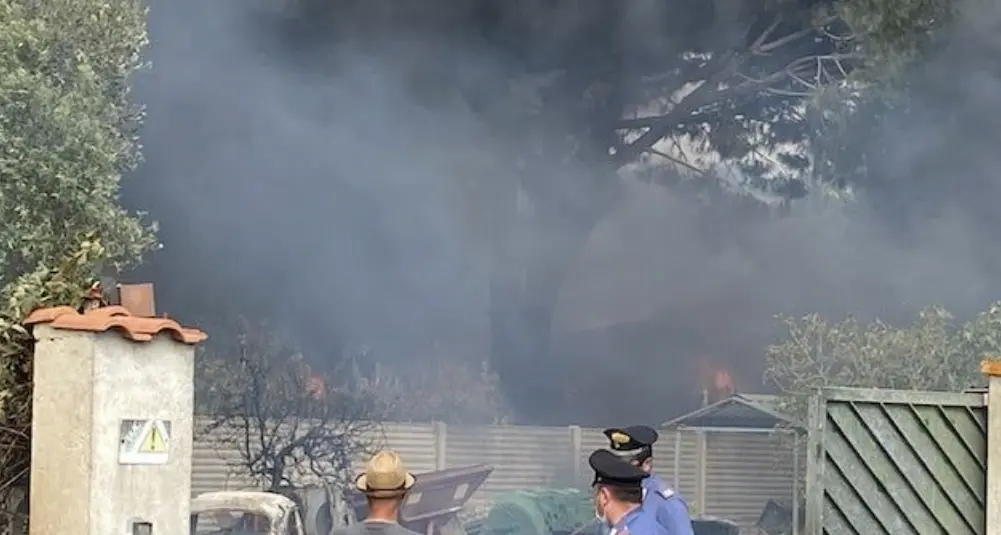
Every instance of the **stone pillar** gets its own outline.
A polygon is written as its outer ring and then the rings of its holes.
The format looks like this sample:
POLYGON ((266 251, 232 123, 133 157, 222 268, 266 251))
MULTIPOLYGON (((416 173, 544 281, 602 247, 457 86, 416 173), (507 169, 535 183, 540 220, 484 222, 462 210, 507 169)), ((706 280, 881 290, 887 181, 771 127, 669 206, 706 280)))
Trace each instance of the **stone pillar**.
POLYGON ((35 337, 30 508, 30 535, 188 535, 193 428, 193 382, 195 345, 207 337, 200 331, 181 327, 172 319, 134 316, 123 306, 111 306, 80 313, 68 306, 37 310, 27 320, 35 337))
POLYGON ((994 453, 1001 448, 1001 359, 986 360, 982 363, 981 370, 988 378, 987 411, 987 437, 988 449, 987 462, 986 517, 986 535, 1001 535, 1001 451, 994 453))

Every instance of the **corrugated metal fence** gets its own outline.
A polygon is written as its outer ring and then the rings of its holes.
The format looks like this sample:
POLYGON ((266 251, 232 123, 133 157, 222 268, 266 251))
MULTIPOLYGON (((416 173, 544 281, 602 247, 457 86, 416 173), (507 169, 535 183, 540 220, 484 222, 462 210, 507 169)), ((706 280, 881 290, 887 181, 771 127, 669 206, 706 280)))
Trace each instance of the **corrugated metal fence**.
MULTIPOLYGON (((706 438, 705 507, 701 512, 730 519, 743 526, 752 526, 757 522, 768 499, 773 499, 791 506, 793 489, 793 469, 792 440, 789 435, 771 435, 739 433, 709 433, 706 438)), ((806 456, 799 456, 800 477, 805 470, 806 456)))
POLYGON ((985 396, 981 394, 965 394, 879 390, 829 389, 812 401, 807 486, 806 533, 830 535, 867 534, 916 534, 983 535, 986 530, 985 504, 987 443, 985 396))
MULTIPOLYGON (((479 463, 490 463, 496 469, 475 497, 473 501, 488 501, 503 493, 520 488, 586 485, 592 476, 585 460, 591 451, 608 445, 600 429, 576 427, 490 426, 449 426, 439 423, 413 424, 385 423, 374 440, 377 444, 397 450, 413 472, 420 472, 479 463)), ((655 470, 668 481, 679 480, 679 492, 697 512, 730 518, 744 525, 753 525, 768 499, 790 501, 792 493, 791 449, 777 438, 736 433, 708 433, 705 442, 705 451, 701 453, 695 433, 685 432, 680 437, 680 460, 676 478, 674 458, 676 435, 665 432, 655 452, 655 470), (697 496, 705 496, 705 504, 697 504, 697 496)), ((241 468, 239 451, 216 437, 202 435, 195 439, 192 481, 193 492, 198 493, 214 490, 254 488, 254 483, 241 468)), ((364 459, 358 459, 359 470, 364 459)))

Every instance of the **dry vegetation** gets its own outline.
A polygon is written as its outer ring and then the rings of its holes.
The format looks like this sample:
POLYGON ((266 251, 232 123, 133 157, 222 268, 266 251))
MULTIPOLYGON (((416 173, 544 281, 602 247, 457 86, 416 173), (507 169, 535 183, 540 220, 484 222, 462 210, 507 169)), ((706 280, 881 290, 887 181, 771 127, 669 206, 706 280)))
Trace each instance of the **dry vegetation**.
POLYGON ((834 323, 815 314, 799 318, 782 317, 788 333, 781 342, 768 348, 766 378, 786 396, 789 410, 801 417, 805 415, 805 399, 819 388, 830 386, 848 386, 870 388, 959 391, 980 383, 979 364, 985 356, 996 355, 1001 348, 1001 304, 995 304, 969 322, 956 322, 951 314, 943 308, 931 307, 920 312, 910 325, 895 327, 878 320, 865 324, 852 317, 834 323))

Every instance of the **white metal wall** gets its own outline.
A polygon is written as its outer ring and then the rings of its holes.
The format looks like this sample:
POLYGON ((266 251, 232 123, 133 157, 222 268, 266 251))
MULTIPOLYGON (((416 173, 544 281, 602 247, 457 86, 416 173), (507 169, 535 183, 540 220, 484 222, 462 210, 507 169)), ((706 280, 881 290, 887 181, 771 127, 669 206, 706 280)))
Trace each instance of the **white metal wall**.
MULTIPOLYGON (((706 514, 728 518, 742 525, 754 525, 769 499, 785 502, 791 505, 793 490, 793 465, 791 439, 778 435, 742 433, 709 433, 706 437, 706 514)), ((805 466, 805 459, 800 459, 801 471, 805 466)))
POLYGON ((489 500, 500 494, 517 489, 574 485, 572 467, 573 454, 570 429, 565 427, 499 426, 465 427, 448 426, 446 438, 446 457, 448 466, 459 466, 485 462, 494 466, 494 471, 487 482, 475 496, 476 500, 489 500))
MULTIPOLYGON (((407 424, 388 423, 372 438, 375 446, 391 448, 399 452, 411 470, 417 473, 478 463, 492 464, 496 469, 474 498, 475 502, 488 501, 502 493, 521 488, 585 485, 590 481, 591 473, 586 464, 587 454, 608 444, 600 429, 575 427, 491 426, 449 426, 429 423, 407 424)), ((732 519, 745 526, 753 525, 768 499, 790 500, 792 496, 792 464, 790 442, 770 436, 741 433, 707 433, 704 472, 700 471, 698 439, 695 432, 682 432, 679 492, 693 510, 732 519), (705 504, 697 503, 704 494, 705 504)), ((195 439, 192 480, 193 493, 215 490, 254 488, 254 483, 240 469, 240 454, 220 438, 202 435, 195 439)), ((675 432, 663 432, 655 452, 655 470, 669 482, 674 480, 675 432)), ((365 459, 361 455, 355 467, 360 470, 365 459)), ((805 458, 800 458, 800 467, 805 469, 805 458)))

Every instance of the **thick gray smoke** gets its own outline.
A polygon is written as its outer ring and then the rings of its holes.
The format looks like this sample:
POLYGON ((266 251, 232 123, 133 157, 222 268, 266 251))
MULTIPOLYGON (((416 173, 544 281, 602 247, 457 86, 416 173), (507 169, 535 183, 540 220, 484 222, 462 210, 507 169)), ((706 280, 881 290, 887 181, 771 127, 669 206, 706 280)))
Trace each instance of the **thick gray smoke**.
MULTIPOLYGON (((126 198, 160 220, 166 249, 154 258, 147 274, 158 282, 161 309, 208 324, 242 309, 264 311, 323 360, 365 345, 377 359, 398 363, 420 358, 435 341, 480 361, 488 356, 488 266, 476 199, 476 159, 506 154, 466 105, 436 83, 435 68, 448 62, 481 86, 506 92, 503 50, 463 50, 420 34, 354 47, 349 35, 337 46, 310 46, 277 31, 279 12, 238 0, 156 2, 151 17, 153 70, 141 79, 137 97, 148 105, 144 169, 127 185, 126 198)), ((706 354, 733 369, 742 390, 760 390, 763 347, 775 336, 773 314, 819 312, 899 319, 929 303, 941 303, 967 314, 997 298, 999 196, 1001 87, 990 51, 960 42, 913 76, 922 87, 909 109, 887 120, 868 142, 886 145, 887 159, 875 163, 881 182, 854 190, 861 202, 845 207, 815 199, 799 202, 787 217, 755 222, 723 209, 704 210, 658 187, 630 181, 615 211, 598 226, 561 292, 554 328, 554 351, 568 380, 581 384, 579 411, 567 413, 579 422, 626 417, 664 419, 693 401, 693 362, 706 354), (605 395, 603 382, 631 383, 605 395)))
POLYGON ((162 223, 166 251, 154 262, 165 305, 211 322, 212 315, 264 310, 314 351, 329 351, 335 357, 344 344, 373 346, 385 358, 405 354, 412 345, 470 330, 470 313, 482 300, 476 262, 459 250, 461 227, 445 202, 440 155, 473 143, 472 123, 452 116, 422 112, 411 100, 406 85, 420 66, 402 58, 366 53, 313 53, 310 60, 337 65, 326 72, 298 65, 290 51, 279 48, 277 15, 240 2, 182 3, 154 7, 151 18, 152 59, 156 67, 141 83, 139 95, 148 105, 149 118, 144 140, 148 160, 134 194, 162 223))

